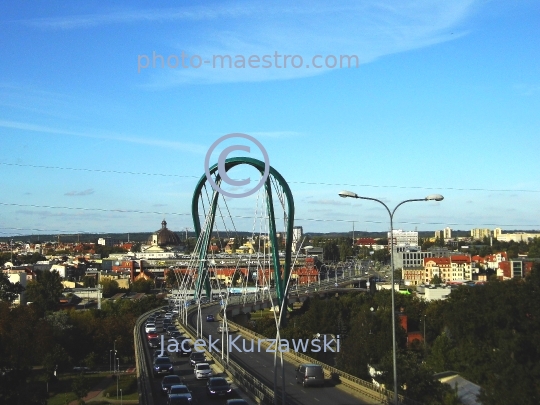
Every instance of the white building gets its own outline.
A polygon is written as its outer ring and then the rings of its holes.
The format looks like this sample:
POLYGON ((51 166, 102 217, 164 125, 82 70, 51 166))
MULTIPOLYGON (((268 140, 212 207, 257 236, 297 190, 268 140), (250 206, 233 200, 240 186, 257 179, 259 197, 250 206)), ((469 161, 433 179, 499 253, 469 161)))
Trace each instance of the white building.
POLYGON ((501 228, 496 228, 493 233, 494 239, 495 237, 498 241, 505 242, 511 242, 509 241, 519 242, 523 241, 524 242, 529 243, 529 241, 535 238, 540 238, 540 233, 526 233, 522 232, 514 233, 503 234, 501 228))
POLYGON ((474 240, 482 240, 486 237, 488 237, 488 239, 491 235, 491 230, 489 229, 484 229, 476 228, 471 230, 471 238, 474 240))
MULTIPOLYGON (((394 247, 407 246, 418 246, 418 231, 413 231, 393 230, 393 236, 394 242, 393 240, 394 247)), ((387 233, 388 239, 388 245, 390 250, 392 241, 390 240, 391 236, 390 232, 387 233)))
MULTIPOLYGON (((6 274, 8 275, 9 282, 14 284, 18 282, 20 283, 22 287, 26 288, 27 282, 27 274, 23 271, 21 272, 17 271, 19 272, 14 272, 6 274)), ((26 305, 26 296, 24 290, 22 293, 18 295, 18 296, 13 303, 13 304, 18 305, 26 305)))
POLYGON ((293 252, 297 252, 300 248, 300 246, 302 242, 303 232, 303 228, 300 226, 295 226, 293 227, 292 238, 292 250, 293 252))

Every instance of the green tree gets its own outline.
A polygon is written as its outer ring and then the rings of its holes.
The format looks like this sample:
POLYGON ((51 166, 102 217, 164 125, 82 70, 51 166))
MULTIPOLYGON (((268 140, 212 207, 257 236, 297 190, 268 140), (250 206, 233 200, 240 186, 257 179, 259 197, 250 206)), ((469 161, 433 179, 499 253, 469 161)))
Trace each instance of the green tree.
POLYGON ((37 272, 36 280, 31 281, 27 284, 26 293, 28 302, 32 302, 40 308, 43 312, 57 309, 60 297, 62 297, 63 287, 59 273, 55 269, 55 271, 46 270, 37 272))
POLYGON ((108 298, 112 297, 112 296, 118 292, 119 288, 118 282, 116 280, 110 279, 103 279, 100 284, 102 285, 103 291, 102 289, 103 297, 108 298))
POLYGON ((89 382, 83 373, 81 373, 78 377, 73 380, 72 386, 72 390, 80 401, 80 405, 86 403, 81 399, 87 396, 90 390, 90 387, 89 382))
POLYGON ((150 293, 152 289, 155 285, 153 280, 148 280, 140 279, 138 280, 133 282, 132 285, 132 289, 134 292, 141 293, 150 293))
POLYGON ((452 370, 456 367, 456 356, 455 349, 448 336, 444 333, 443 333, 437 337, 433 343, 430 353, 427 360, 427 364, 436 372, 440 372, 452 370))
POLYGON ((174 288, 178 287, 178 282, 177 277, 174 271, 173 270, 169 270, 167 273, 166 279, 166 283, 169 287, 174 288))
POLYGON ((435 275, 430 281, 430 284, 435 285, 442 284, 443 281, 442 280, 439 275, 435 275))
POLYGON ((372 256, 372 259, 381 263, 389 263, 390 261, 390 253, 388 249, 381 249, 375 250, 372 256))

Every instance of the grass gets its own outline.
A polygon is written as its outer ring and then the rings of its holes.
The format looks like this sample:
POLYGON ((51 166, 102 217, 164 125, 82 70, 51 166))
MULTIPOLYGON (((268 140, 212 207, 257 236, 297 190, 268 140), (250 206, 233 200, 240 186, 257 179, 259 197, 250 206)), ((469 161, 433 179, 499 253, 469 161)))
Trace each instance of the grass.
MULTIPOLYGON (((132 375, 121 375, 118 384, 118 390, 122 389, 123 399, 138 399, 137 384, 137 380, 136 376, 132 375), (135 398, 130 398, 134 395, 131 394, 135 394, 135 398)), ((117 382, 113 378, 113 382, 104 390, 103 394, 106 398, 108 393, 108 398, 112 398, 116 399, 117 387, 117 382)))
MULTIPOLYGON (((49 394, 51 395, 48 400, 48 405, 64 405, 74 400, 78 399, 71 389, 72 384, 74 379, 78 377, 79 375, 75 373, 73 374, 61 374, 57 382, 51 383, 49 385, 49 394)), ((88 380, 89 386, 93 387, 107 377, 109 373, 99 373, 95 374, 85 374, 85 376, 88 380)))

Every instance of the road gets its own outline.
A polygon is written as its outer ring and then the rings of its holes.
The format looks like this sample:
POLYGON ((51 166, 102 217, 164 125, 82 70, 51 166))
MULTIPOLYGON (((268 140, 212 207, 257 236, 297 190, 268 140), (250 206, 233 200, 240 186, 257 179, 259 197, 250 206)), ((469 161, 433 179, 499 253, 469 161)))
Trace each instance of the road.
MULTIPOLYGON (((176 353, 170 356, 174 367, 174 374, 181 376, 186 384, 192 392, 193 397, 193 401, 195 405, 205 404, 209 402, 216 405, 225 405, 227 398, 208 398, 206 394, 206 380, 197 380, 193 373, 193 369, 189 364, 189 356, 180 356, 180 353, 176 353)), ((153 395, 155 405, 166 405, 167 401, 166 396, 161 393, 161 383, 163 376, 159 377, 151 377, 151 384, 153 395)), ((147 364, 152 364, 154 351, 144 341, 146 360, 147 364)), ((237 389, 234 389, 233 394, 229 398, 242 398, 247 399, 247 397, 237 389)), ((141 336, 146 336, 143 323, 141 332, 141 336)), ((252 405, 252 400, 247 402, 252 405)), ((165 343, 168 337, 165 335, 165 343)), ((233 388, 237 388, 233 383, 233 388)))
MULTIPOLYGON (((326 404, 352 405, 363 404, 375 404, 380 402, 367 399, 363 401, 357 397, 349 394, 329 384, 321 388, 315 387, 305 388, 295 382, 295 367, 292 363, 285 362, 285 376, 287 399, 287 403, 292 403, 305 405, 326 404)), ((234 343, 243 351, 240 353, 235 349, 230 352, 231 358, 270 387, 274 387, 274 353, 267 353, 261 346, 260 353, 257 347, 257 341, 254 345, 254 352, 250 353, 243 352, 244 347, 251 348, 251 341, 245 340, 242 336, 234 343)), ((218 322, 203 322, 203 334, 208 338, 212 335, 212 340, 221 339, 221 333, 217 333, 218 322)), ((219 305, 201 309, 203 321, 208 314, 216 315, 219 310, 219 305)), ((278 368, 278 375, 277 380, 280 387, 282 383, 281 374, 281 368, 278 368)), ((196 321, 195 312, 190 319, 190 322, 196 321)), ((221 349, 221 341, 216 345, 221 349)), ((230 335, 234 337, 235 333, 230 335)))

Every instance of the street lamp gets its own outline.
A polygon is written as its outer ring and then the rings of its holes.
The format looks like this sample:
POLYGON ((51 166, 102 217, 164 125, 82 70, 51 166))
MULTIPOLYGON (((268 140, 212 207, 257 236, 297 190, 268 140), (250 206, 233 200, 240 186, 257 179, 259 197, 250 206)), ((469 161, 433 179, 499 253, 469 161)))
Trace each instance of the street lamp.
POLYGON ((391 285, 392 321, 393 365, 394 395, 394 404, 398 404, 397 368, 396 351, 396 339, 395 316, 395 304, 394 263, 394 248, 393 225, 393 217, 398 207, 408 202, 421 201, 441 201, 445 198, 439 194, 433 194, 421 199, 409 199, 401 202, 391 211, 387 205, 380 200, 373 198, 360 196, 353 192, 349 191, 339 191, 339 196, 343 198, 354 198, 374 201, 379 203, 385 207, 389 215, 390 221, 391 254, 391 285))
POLYGON ((118 399, 119 384, 119 380, 120 374, 119 376, 120 371, 119 362, 119 358, 116 359, 118 364, 117 371, 116 380, 117 378, 117 401, 118 399))

